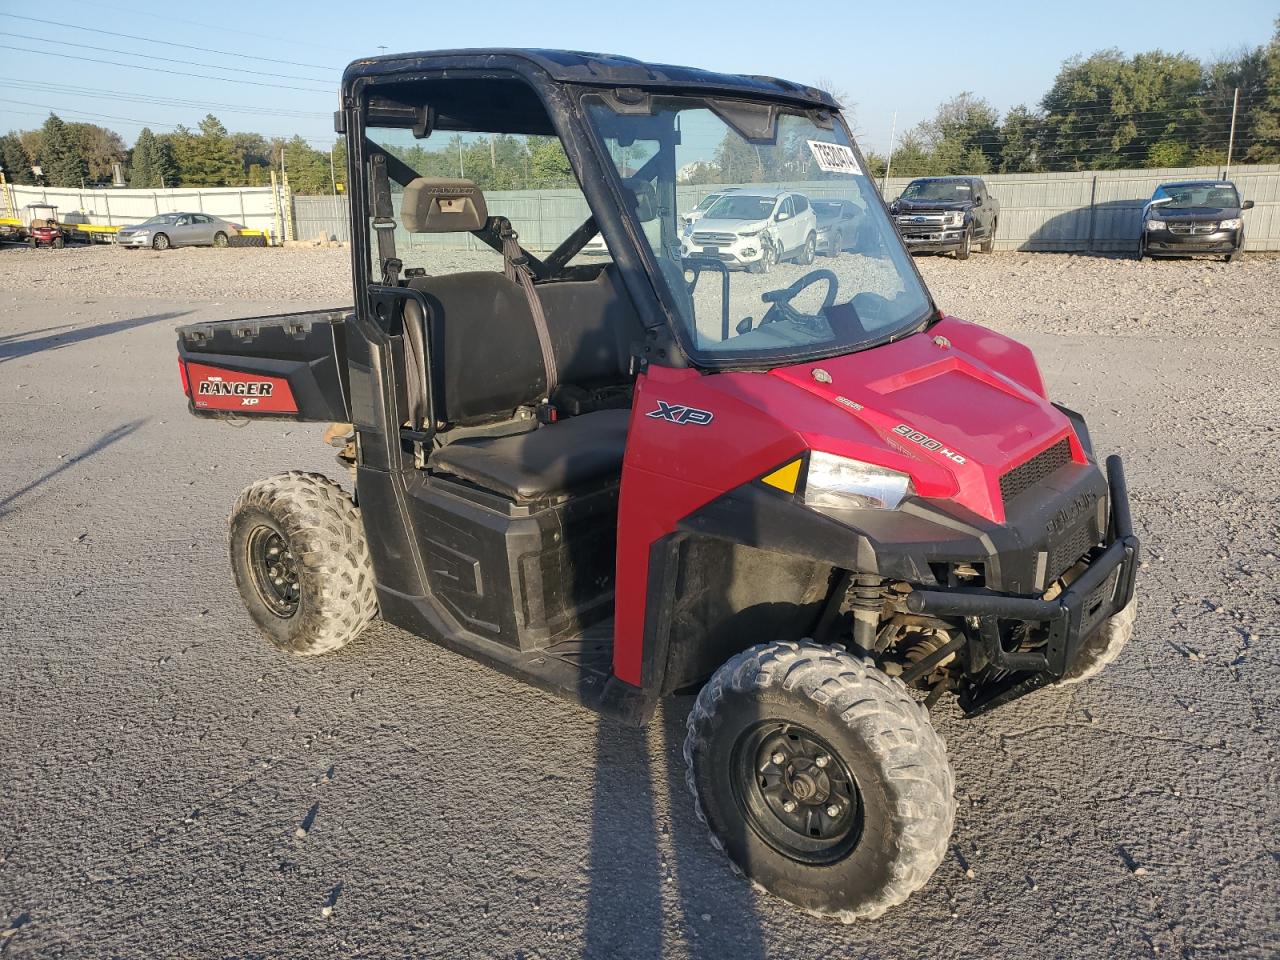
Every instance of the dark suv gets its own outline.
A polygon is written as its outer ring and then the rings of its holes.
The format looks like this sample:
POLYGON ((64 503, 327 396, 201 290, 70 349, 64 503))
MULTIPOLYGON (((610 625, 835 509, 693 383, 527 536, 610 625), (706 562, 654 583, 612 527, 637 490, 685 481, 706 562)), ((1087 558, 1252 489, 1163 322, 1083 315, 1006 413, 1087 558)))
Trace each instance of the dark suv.
POLYGON ((1242 250, 1244 239, 1242 212, 1253 207, 1253 201, 1242 202, 1233 182, 1204 180, 1165 183, 1159 186, 1143 209, 1141 230, 1137 255, 1140 261, 1146 256, 1208 254, 1221 254, 1230 263, 1242 250))

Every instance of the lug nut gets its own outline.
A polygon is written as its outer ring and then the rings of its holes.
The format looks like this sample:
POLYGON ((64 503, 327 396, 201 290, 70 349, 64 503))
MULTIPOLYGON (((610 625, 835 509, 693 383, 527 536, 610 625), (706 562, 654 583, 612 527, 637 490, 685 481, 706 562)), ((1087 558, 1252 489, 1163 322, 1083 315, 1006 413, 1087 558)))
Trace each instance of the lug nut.
POLYGON ((276 586, 283 586, 284 582, 283 578, 277 577, 273 581, 276 586))
POLYGON ((280 548, 277 546, 272 546, 267 552, 269 556, 277 556, 280 552, 280 548))
POLYGON ((831 804, 826 809, 827 816, 834 818, 840 815, 841 809, 837 804, 831 804))
POLYGON ((776 765, 781 765, 786 761, 786 756, 781 751, 777 751, 772 754, 771 759, 772 763, 776 765))
POLYGON ((825 755, 820 755, 814 761, 815 765, 820 768, 825 768, 829 762, 829 757, 825 755))
POLYGON ((794 812, 798 806, 794 800, 788 799, 783 802, 782 807, 785 812, 790 813, 794 812))

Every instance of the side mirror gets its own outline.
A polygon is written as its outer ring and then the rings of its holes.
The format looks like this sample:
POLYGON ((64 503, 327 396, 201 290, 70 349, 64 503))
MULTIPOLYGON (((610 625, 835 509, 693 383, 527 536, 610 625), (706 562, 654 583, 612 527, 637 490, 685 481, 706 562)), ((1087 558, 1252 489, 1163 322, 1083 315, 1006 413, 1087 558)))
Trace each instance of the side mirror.
POLYGON ((774 219, 778 222, 782 222, 790 219, 791 215, 784 212, 779 212, 774 219))
POLYGON ((1241 210, 1248 210, 1254 207, 1254 200, 1247 200, 1242 203, 1241 210))
POLYGON ((750 332, 753 325, 753 317, 747 316, 737 324, 735 328, 737 334, 740 335, 750 332))
POLYGON ((980 195, 974 198, 974 206, 979 207, 983 205, 983 199, 980 195))

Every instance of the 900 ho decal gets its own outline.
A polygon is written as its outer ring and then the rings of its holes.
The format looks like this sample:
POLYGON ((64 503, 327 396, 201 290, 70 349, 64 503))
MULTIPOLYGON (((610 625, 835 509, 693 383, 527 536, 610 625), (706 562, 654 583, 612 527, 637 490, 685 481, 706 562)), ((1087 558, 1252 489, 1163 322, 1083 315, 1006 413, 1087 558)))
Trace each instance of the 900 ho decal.
POLYGON ((925 449, 938 453, 957 464, 962 465, 967 462, 965 457, 946 447, 940 442, 905 424, 900 424, 893 428, 893 433, 921 446, 925 449))
POLYGON ((650 418, 666 420, 678 424, 706 425, 713 421, 714 416, 712 412, 696 408, 675 404, 669 404, 661 400, 657 400, 658 407, 645 415, 650 418))
POLYGON ((247 373, 209 366, 193 362, 186 365, 191 388, 191 400, 194 408, 204 410, 233 411, 243 413, 296 413, 298 408, 287 380, 280 377, 247 373))

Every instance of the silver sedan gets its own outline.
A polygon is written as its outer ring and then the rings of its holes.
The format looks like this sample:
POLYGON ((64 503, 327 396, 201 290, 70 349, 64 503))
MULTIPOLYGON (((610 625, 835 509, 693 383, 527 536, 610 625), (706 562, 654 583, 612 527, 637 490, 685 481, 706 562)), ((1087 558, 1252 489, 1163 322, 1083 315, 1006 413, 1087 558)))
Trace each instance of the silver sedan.
POLYGON ((242 225, 203 213, 169 213, 155 216, 142 223, 122 228, 117 235, 117 244, 127 249, 150 247, 157 250, 163 250, 179 246, 228 246, 230 238, 236 236, 246 228, 242 225))

